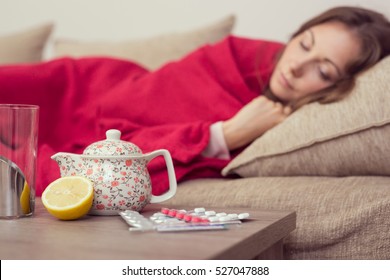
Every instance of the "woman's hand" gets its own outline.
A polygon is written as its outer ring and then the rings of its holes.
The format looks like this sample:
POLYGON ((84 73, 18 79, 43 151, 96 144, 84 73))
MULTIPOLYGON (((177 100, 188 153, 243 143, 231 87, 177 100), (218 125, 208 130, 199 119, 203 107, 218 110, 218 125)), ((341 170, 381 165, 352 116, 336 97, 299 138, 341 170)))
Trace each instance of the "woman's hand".
POLYGON ((233 150, 239 148, 248 144, 276 125, 283 121, 291 112, 291 108, 287 106, 284 106, 280 103, 272 101, 263 96, 261 96, 254 99, 240 110, 237 114, 230 119, 223 122, 222 127, 228 149, 233 150))

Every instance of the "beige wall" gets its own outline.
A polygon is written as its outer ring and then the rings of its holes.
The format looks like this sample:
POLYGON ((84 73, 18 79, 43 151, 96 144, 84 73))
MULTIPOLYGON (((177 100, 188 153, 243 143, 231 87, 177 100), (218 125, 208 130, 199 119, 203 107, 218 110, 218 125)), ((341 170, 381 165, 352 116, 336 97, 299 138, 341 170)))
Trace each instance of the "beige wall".
POLYGON ((299 25, 303 21, 323 10, 336 5, 357 5, 376 9, 390 16, 390 1, 378 0, 322 0, 213 0, 0 0, 0 35, 23 29, 33 25, 49 21, 55 22, 56 28, 53 37, 92 40, 118 40, 147 37, 163 33, 189 30, 215 21, 229 14, 236 14, 237 22, 234 32, 237 35, 266 38, 285 41, 288 37, 299 25))

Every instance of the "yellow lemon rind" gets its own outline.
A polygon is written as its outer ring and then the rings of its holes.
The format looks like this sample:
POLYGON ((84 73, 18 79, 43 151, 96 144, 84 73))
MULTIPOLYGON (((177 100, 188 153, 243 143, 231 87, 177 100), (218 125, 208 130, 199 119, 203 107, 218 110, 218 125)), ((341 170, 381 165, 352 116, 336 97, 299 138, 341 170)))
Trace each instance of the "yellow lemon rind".
POLYGON ((78 176, 71 176, 71 178, 67 177, 63 177, 58 179, 50 184, 45 190, 42 195, 42 202, 48 212, 55 217, 62 220, 74 220, 79 218, 87 214, 92 206, 94 195, 92 182, 88 179, 84 177, 78 176), (68 206, 62 207, 54 206, 47 202, 45 198, 46 192, 50 191, 51 186, 58 183, 63 180, 67 180, 68 179, 79 179, 88 182, 88 194, 81 200, 76 204, 68 206))
POLYGON ((93 198, 92 196, 92 199, 90 199, 89 203, 82 206, 73 207, 74 208, 70 211, 66 209, 72 208, 72 207, 68 207, 64 208, 56 209, 46 207, 47 211, 52 215, 57 218, 61 220, 74 220, 78 219, 87 214, 92 206, 93 198))

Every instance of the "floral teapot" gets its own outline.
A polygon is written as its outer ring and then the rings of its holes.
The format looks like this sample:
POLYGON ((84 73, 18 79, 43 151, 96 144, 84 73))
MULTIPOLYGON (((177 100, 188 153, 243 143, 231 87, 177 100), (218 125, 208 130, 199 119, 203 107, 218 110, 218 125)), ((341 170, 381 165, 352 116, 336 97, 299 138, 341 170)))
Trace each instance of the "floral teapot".
POLYGON ((121 131, 112 129, 106 132, 107 139, 92 144, 87 147, 81 155, 68 153, 57 153, 51 157, 59 164, 61 177, 78 175, 88 178, 94 183, 94 197, 92 207, 89 213, 93 215, 117 215, 120 211, 129 210, 141 211, 148 203, 158 203, 166 200, 174 196, 177 188, 177 184, 171 156, 169 152, 163 149, 154 151, 143 155, 140 148, 132 143, 120 140, 121 131), (152 191, 151 180, 147 169, 146 164, 157 156, 163 156, 167 167, 169 182, 169 190, 165 193, 158 196, 152 195, 152 191))

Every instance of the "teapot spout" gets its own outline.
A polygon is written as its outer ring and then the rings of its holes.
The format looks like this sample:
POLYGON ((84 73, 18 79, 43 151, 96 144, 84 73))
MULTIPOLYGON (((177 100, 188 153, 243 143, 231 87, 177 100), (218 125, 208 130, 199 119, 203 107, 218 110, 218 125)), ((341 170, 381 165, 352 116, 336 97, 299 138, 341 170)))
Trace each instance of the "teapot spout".
POLYGON ((51 155, 51 159, 56 160, 54 161, 62 160, 66 158, 80 158, 80 155, 71 153, 58 152, 60 153, 57 153, 52 156, 51 155))
POLYGON ((61 153, 57 153, 52 156, 51 155, 51 159, 55 160, 59 166, 61 175, 62 177, 67 176, 72 176, 77 174, 78 173, 77 169, 78 164, 81 160, 81 159, 80 155, 71 153, 67 153, 59 152, 61 153))

